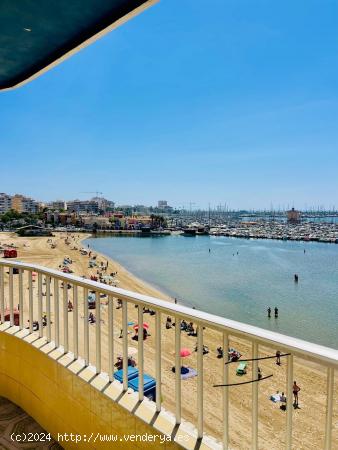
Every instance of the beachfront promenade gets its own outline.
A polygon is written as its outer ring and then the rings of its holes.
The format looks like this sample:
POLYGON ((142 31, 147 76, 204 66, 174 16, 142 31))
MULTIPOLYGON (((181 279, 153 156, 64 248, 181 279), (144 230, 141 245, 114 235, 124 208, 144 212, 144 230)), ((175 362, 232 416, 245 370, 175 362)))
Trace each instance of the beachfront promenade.
MULTIPOLYGON (((1 385, 0 394, 21 406, 47 430, 55 435, 68 427, 77 433, 101 430, 119 433, 137 432, 160 433, 171 436, 178 445, 188 448, 253 448, 317 448, 332 449, 338 433, 332 422, 337 422, 336 397, 334 386, 335 372, 338 368, 338 351, 175 304, 159 299, 26 262, 0 260, 0 311, 1 385), (274 355, 277 350, 286 355, 282 359, 285 372, 284 390, 287 398, 286 409, 275 423, 283 422, 284 426, 273 432, 273 423, 268 423, 262 412, 273 404, 266 397, 263 379, 259 381, 258 367, 264 367, 263 376, 274 374, 274 366, 265 366, 258 358, 274 355), (300 419, 298 408, 292 407, 293 381, 300 377, 299 368, 310 364, 314 379, 322 376, 315 391, 313 385, 302 382, 302 392, 310 391, 310 398, 320 396, 324 404, 315 413, 318 419, 311 441, 314 447, 300 445, 302 426, 310 430, 305 416, 300 419), (250 359, 248 377, 233 376, 238 363, 228 363, 228 353, 224 353, 218 378, 210 379, 210 370, 203 354, 203 345, 215 340, 217 334, 224 350, 235 343, 246 342, 240 347, 249 349, 241 359, 250 359), (179 325, 165 331, 165 324, 168 316, 178 325, 183 320, 193 322, 197 335, 196 339, 197 349, 195 357, 188 363, 193 372, 192 385, 181 376, 181 367, 185 362, 181 352, 187 341, 179 325), (116 357, 120 354, 125 362, 135 352, 137 356, 138 383, 136 392, 131 389, 127 371, 123 371, 121 382, 114 378, 116 357), (236 422, 240 433, 243 418, 239 416, 234 397, 249 397, 249 409, 243 436, 237 437, 236 422), (219 423, 205 425, 209 403, 213 401, 211 391, 220 405, 219 423), (143 324, 146 319, 150 331, 148 339, 132 340, 132 326, 143 324), (91 291, 101 306, 95 308, 95 323, 89 323, 88 295, 91 291), (151 394, 153 401, 148 400, 145 374, 151 375, 157 383, 151 394), (244 386, 213 387, 213 384, 235 384, 248 381, 244 386), (182 401, 188 394, 192 412, 188 413, 182 401), (164 333, 170 331, 171 351, 164 333), (152 316, 145 316, 144 309, 153 311, 152 316), (33 322, 38 322, 38 330, 34 331, 33 322), (54 418, 51 422, 48 418, 50 412, 54 418), (73 306, 69 310, 69 299, 73 306), (175 373, 170 370, 173 364, 175 373)), ((105 448, 99 442, 90 448, 105 448)), ((63 443, 64 448, 73 448, 70 444, 63 443)), ((304 415, 311 413, 301 406, 304 415)), ((79 447, 89 448, 82 442, 79 447)))

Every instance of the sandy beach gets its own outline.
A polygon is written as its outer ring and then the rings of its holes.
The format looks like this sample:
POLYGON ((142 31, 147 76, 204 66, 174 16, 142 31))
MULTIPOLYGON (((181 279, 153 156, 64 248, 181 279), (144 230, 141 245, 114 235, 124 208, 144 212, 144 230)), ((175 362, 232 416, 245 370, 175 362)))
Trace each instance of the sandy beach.
MULTIPOLYGON (((295 379, 301 388, 299 404, 300 408, 294 410, 293 431, 295 449, 323 449, 326 393, 326 372, 319 366, 297 358, 294 367, 295 379)), ((88 269, 89 258, 80 254, 79 250, 86 235, 69 234, 70 246, 65 243, 66 233, 56 233, 52 239, 57 247, 52 249, 46 238, 21 238, 11 233, 0 233, 0 243, 13 244, 18 247, 18 260, 37 264, 57 269, 67 254, 73 261, 71 267, 75 274, 88 277, 96 273, 96 269, 88 269)), ((274 403, 269 399, 272 394, 286 390, 286 365, 284 359, 281 366, 277 366, 274 359, 259 362, 263 377, 273 373, 273 377, 259 383, 259 449, 281 449, 285 447, 286 412, 279 409, 280 403, 274 403)), ((216 348, 222 345, 222 334, 211 330, 204 330, 204 342, 211 352, 204 356, 204 380, 205 432, 222 440, 222 388, 214 388, 213 385, 222 382, 222 359, 216 358, 216 348)), ((230 388, 230 443, 232 449, 249 450, 251 437, 251 417, 252 389, 250 384, 230 388)), ((162 317, 162 381, 163 403, 166 410, 175 411, 175 376, 171 369, 174 364, 174 328, 166 330, 165 325, 166 317, 162 317)), ((172 301, 166 295, 134 276, 113 260, 97 254, 97 263, 108 263, 108 272, 117 272, 118 287, 172 301)), ((182 417, 196 424, 197 394, 197 377, 182 381, 182 417)), ((155 376, 155 341, 151 335, 144 343, 145 373, 155 376)), ((114 334, 115 356, 122 353, 122 341, 119 337, 121 325, 121 310, 114 306, 114 334)), ((244 358, 251 358, 251 346, 248 342, 231 338, 230 345, 240 351, 244 358)), ((102 369, 106 371, 108 366, 108 343, 107 328, 102 326, 102 369)), ((251 366, 249 362, 247 375, 240 378, 234 374, 237 364, 230 365, 230 382, 246 381, 251 378, 251 366)), ((338 448, 338 411, 336 394, 334 415, 333 448, 338 448)), ((93 364, 95 360, 95 325, 90 325, 90 356, 93 364)), ((182 347, 187 347, 193 351, 197 339, 182 332, 182 347)), ((137 323, 137 309, 130 305, 128 309, 128 320, 137 323)), ((80 319, 79 326, 79 353, 83 355, 83 325, 80 319)), ((197 368, 196 352, 183 361, 190 367, 197 368)), ((149 334, 154 333, 154 316, 145 313, 145 321, 149 323, 149 334)), ((107 318, 107 306, 102 298, 101 316, 104 323, 107 318)), ((260 348, 260 356, 275 354, 276 349, 260 348)), ((80 317, 83 317, 83 297, 80 291, 79 300, 80 317)), ((72 336, 72 312, 69 312, 69 336, 72 336)), ((25 279, 25 303, 28 303, 27 279, 25 279)), ((24 310, 24 325, 27 326, 28 315, 26 306, 24 310)), ((137 342, 133 341, 129 334, 129 346, 137 348, 137 342)), ((17 289, 15 284, 15 304, 17 304, 17 289)), ((37 307, 35 306, 34 319, 37 320, 37 307)), ((70 300, 73 295, 69 289, 70 300)), ((9 281, 6 275, 5 284, 9 281)), ((54 312, 52 308, 52 322, 54 312)))

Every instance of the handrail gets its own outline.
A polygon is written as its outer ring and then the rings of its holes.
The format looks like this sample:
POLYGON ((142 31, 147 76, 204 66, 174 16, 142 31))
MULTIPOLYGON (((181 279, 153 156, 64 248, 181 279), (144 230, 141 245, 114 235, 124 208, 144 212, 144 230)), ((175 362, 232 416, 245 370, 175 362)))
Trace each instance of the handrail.
MULTIPOLYGON (((161 379, 161 313, 174 317, 176 323, 180 324, 183 318, 197 324, 197 400, 196 433, 199 440, 203 439, 204 432, 203 379, 204 375, 203 362, 203 328, 207 327, 221 333, 224 350, 229 347, 229 337, 236 337, 251 342, 252 347, 252 409, 251 448, 255 450, 259 449, 259 418, 258 383, 253 383, 259 376, 258 365, 259 345, 283 351, 288 354, 286 364, 286 397, 292 399, 294 356, 312 361, 325 367, 327 384, 325 431, 325 450, 331 450, 333 422, 333 399, 334 373, 338 366, 338 350, 315 344, 296 338, 218 316, 149 296, 110 286, 102 283, 34 264, 29 264, 16 260, 0 259, 0 323, 4 322, 5 291, 8 293, 9 317, 9 326, 14 326, 14 286, 19 287, 19 309, 23 311, 22 305, 24 300, 23 275, 26 270, 28 277, 28 303, 29 333, 33 332, 33 319, 38 313, 39 337, 45 336, 47 341, 51 343, 51 300, 50 296, 54 294, 53 308, 54 318, 53 330, 55 347, 59 347, 61 340, 64 353, 68 353, 71 349, 76 360, 80 352, 86 366, 95 361, 96 372, 101 373, 102 351, 102 339, 108 339, 108 379, 113 382, 114 338, 113 303, 115 299, 122 301, 122 326, 121 330, 123 362, 128 360, 128 303, 138 306, 138 323, 143 322, 143 308, 148 307, 155 311, 155 347, 156 351, 155 364, 156 408, 158 413, 162 410, 161 379), (95 308, 96 317, 94 338, 95 346, 95 360, 89 348, 93 349, 89 331, 88 290, 94 291, 96 300, 103 293, 108 297, 108 323, 101 326, 101 308, 95 308), (69 334, 68 302, 69 298, 68 288, 72 288, 72 297, 74 306, 73 321, 73 333, 69 334), (79 353, 79 312, 82 319, 83 347, 79 353), (33 285, 33 271, 38 273, 38 286, 34 296, 33 285), (8 290, 5 290, 5 266, 8 270, 8 290), (83 316, 79 310, 79 295, 83 300, 83 316), (14 272, 19 274, 18 285, 14 281, 14 272), (45 279, 46 293, 42 293, 42 283, 45 279), (46 314, 42 320, 42 308, 45 303, 46 314), (79 293, 79 287, 83 287, 83 293, 79 293), (44 334, 43 325, 47 327, 44 334)), ((181 374, 181 328, 178 324, 175 328, 175 427, 179 427, 182 422, 182 397, 181 374)), ((229 420, 230 408, 228 387, 224 387, 222 403, 223 421, 223 449, 229 449, 229 420)), ((144 342, 139 337, 138 341, 139 403, 145 397, 143 378, 144 372, 144 342)), ((286 434, 285 449, 291 450, 293 437, 292 424, 293 408, 288 407, 286 414, 286 434)), ((229 384, 228 352, 223 352, 223 380, 225 385, 229 384)), ((129 385, 128 372, 123 370, 122 391, 127 391, 129 385)), ((23 314, 19 316, 19 329, 23 328, 23 314)))
POLYGON ((62 281, 67 281, 75 283, 79 286, 89 289, 96 290, 116 298, 134 303, 142 303, 148 306, 156 307, 160 311, 169 315, 178 315, 200 324, 206 325, 210 328, 220 331, 226 331, 227 333, 237 337, 250 339, 266 346, 280 347, 280 349, 291 350, 294 355, 316 362, 321 361, 328 367, 332 367, 338 369, 338 350, 285 335, 251 325, 218 316, 182 305, 176 304, 150 296, 118 288, 70 274, 65 274, 57 270, 48 268, 34 264, 29 264, 19 261, 11 261, 7 259, 0 259, 0 266, 13 267, 19 267, 24 270, 32 271, 36 271, 46 276, 52 276, 62 281))

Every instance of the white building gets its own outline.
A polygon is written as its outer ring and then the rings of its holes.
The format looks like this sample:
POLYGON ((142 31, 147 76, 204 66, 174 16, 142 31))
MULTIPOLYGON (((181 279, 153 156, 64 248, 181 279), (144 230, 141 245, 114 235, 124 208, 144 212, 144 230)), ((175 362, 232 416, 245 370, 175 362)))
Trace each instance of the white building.
POLYGON ((12 200, 11 196, 10 196, 5 193, 0 193, 0 214, 6 213, 8 211, 12 208, 12 200))
POLYGON ((94 197, 89 201, 94 202, 96 202, 98 205, 99 210, 105 212, 108 210, 113 210, 115 205, 115 204, 113 201, 105 199, 106 198, 100 197, 94 197))
POLYGON ((97 214, 99 211, 99 206, 97 202, 96 201, 88 200, 81 200, 77 199, 72 201, 67 202, 67 211, 71 212, 82 213, 92 213, 97 214))
POLYGON ((158 208, 161 209, 166 209, 168 206, 168 202, 165 200, 159 200, 158 203, 158 208))
POLYGON ((55 200, 57 201, 53 201, 50 203, 50 207, 55 210, 64 210, 66 209, 66 205, 64 200, 55 200))

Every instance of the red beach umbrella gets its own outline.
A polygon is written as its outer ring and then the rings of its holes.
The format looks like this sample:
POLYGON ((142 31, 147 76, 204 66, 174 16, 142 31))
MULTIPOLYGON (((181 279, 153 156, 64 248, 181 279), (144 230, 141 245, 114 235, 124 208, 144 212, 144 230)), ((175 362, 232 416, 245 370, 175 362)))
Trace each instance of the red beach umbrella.
MULTIPOLYGON (((139 324, 137 324, 133 326, 134 331, 135 330, 138 330, 140 328, 139 324)), ((143 323, 143 328, 148 329, 149 327, 148 323, 143 323)))
MULTIPOLYGON (((15 308, 13 309, 14 325, 18 326, 19 325, 19 321, 20 313, 18 309, 15 308)), ((4 313, 5 322, 10 320, 10 310, 8 309, 6 309, 4 313)))
POLYGON ((187 348, 182 348, 180 351, 180 356, 182 357, 186 357, 191 355, 191 350, 187 348))

